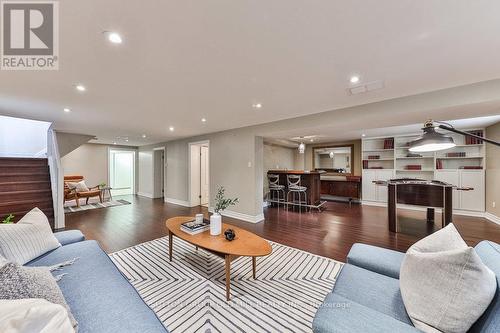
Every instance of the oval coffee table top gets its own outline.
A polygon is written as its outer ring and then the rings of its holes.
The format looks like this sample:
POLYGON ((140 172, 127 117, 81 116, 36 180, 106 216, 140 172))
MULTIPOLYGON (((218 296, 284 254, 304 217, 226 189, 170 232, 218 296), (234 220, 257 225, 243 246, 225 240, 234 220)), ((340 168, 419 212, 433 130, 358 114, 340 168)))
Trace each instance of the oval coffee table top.
POLYGON ((178 237, 196 246, 220 253, 241 256, 263 256, 268 255, 272 252, 272 248, 268 241, 255 234, 238 227, 228 224, 222 223, 222 234, 217 236, 211 236, 209 230, 193 235, 188 234, 180 229, 181 224, 194 219, 195 217, 183 216, 171 218, 166 220, 166 226, 168 230, 178 237), (235 231, 236 237, 232 242, 225 239, 224 230, 231 228, 235 231))

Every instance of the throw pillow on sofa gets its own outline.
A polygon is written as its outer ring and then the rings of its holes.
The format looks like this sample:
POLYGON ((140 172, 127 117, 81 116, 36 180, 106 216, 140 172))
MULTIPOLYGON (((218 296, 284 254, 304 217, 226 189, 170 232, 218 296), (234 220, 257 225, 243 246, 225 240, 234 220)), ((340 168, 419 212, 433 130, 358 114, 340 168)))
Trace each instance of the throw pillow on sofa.
POLYGON ((415 327, 425 332, 442 332, 465 333, 479 318, 487 308, 496 293, 496 276, 481 260, 473 248, 467 246, 452 223, 444 228, 421 240, 409 248, 401 265, 400 278, 400 289, 406 310, 415 327))
POLYGON ((77 193, 78 192, 88 192, 89 190, 89 189, 85 183, 85 181, 83 180, 79 182, 67 182, 68 187, 71 189, 75 189, 77 193))
POLYGON ((52 303, 58 304, 64 307, 73 327, 77 327, 77 323, 72 315, 69 307, 66 302, 64 297, 55 279, 51 273, 49 267, 25 267, 12 263, 6 263, 0 270, 0 299, 7 300, 34 298, 44 299, 52 303))
POLYGON ((74 331, 66 310, 62 305, 51 303, 43 299, 20 299, 18 300, 0 300, 0 332, 15 333, 31 333, 35 332, 46 333, 69 333, 74 331))
POLYGON ((44 213, 39 208, 34 208, 28 213, 16 224, 0 224, 0 255, 7 259, 8 261, 22 265, 30 261, 35 258, 61 246, 53 234, 48 220, 44 213))

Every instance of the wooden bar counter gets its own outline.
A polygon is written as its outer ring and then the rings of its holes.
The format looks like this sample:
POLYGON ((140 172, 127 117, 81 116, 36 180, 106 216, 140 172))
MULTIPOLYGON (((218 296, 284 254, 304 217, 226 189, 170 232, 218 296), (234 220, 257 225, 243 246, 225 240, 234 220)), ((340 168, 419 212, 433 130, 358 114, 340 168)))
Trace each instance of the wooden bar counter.
POLYGON ((320 173, 316 171, 309 171, 311 172, 300 170, 269 170, 267 174, 275 174, 280 175, 280 185, 285 185, 288 191, 287 180, 287 175, 301 175, 301 186, 307 187, 307 199, 310 205, 320 205, 320 190, 321 186, 320 173))

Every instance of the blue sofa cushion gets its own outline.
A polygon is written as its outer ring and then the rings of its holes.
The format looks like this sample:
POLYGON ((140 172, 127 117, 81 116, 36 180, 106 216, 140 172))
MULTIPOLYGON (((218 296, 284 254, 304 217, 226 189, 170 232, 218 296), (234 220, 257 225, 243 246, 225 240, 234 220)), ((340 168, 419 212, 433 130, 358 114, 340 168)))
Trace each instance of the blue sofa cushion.
POLYGON ((318 310, 313 322, 313 332, 317 333, 328 332, 334 333, 357 332, 384 333, 390 332, 411 333, 421 332, 410 325, 395 319, 376 310, 362 305, 349 299, 334 293, 330 293, 318 310))
POLYGON ((62 262, 77 257, 81 258, 72 265, 66 267, 61 271, 68 274, 58 283, 72 312, 79 324, 79 333, 98 333, 119 332, 123 333, 142 332, 147 333, 167 331, 151 309, 142 300, 134 289, 116 267, 108 256, 95 241, 81 241, 61 247, 27 264, 29 266, 47 266, 62 262))
POLYGON ((356 243, 352 247, 347 257, 347 262, 353 265, 381 274, 394 278, 399 279, 400 267, 405 255, 404 253, 364 244, 356 243))
POLYGON ((470 332, 500 332, 500 265, 500 245, 489 241, 481 241, 475 248, 476 251, 483 263, 495 273, 497 281, 497 291, 489 307, 476 323, 471 327, 470 332))
POLYGON ((335 284, 333 291, 336 294, 344 297, 366 307, 374 309, 379 312, 402 322, 413 326, 406 312, 399 288, 399 280, 358 267, 350 264, 345 264, 335 284))
POLYGON ((77 230, 71 230, 67 231, 63 231, 54 233, 54 235, 61 245, 66 245, 82 241, 86 240, 85 239, 85 238, 81 231, 77 230))

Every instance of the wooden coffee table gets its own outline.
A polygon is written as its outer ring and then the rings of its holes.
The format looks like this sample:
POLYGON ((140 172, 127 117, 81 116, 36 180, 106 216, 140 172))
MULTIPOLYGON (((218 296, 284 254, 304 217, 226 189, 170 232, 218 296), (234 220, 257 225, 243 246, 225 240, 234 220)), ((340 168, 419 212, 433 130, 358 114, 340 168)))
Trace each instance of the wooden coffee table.
POLYGON ((217 236, 211 236, 209 230, 195 235, 191 235, 180 230, 181 224, 194 219, 194 217, 180 216, 166 220, 166 224, 169 234, 169 258, 172 262, 173 237, 174 235, 194 245, 197 249, 202 248, 224 259, 225 259, 226 289, 226 299, 230 301, 230 269, 231 261, 241 256, 245 256, 252 257, 253 274, 253 278, 256 279, 256 257, 264 256, 268 255, 272 252, 272 248, 268 241, 250 232, 232 225, 223 223, 222 228, 222 234, 217 236), (230 228, 235 231, 236 237, 233 241, 226 240, 223 231, 230 228))

